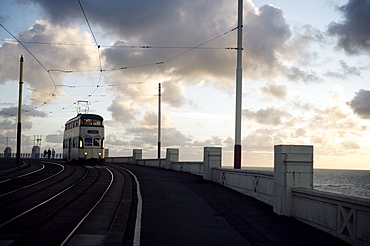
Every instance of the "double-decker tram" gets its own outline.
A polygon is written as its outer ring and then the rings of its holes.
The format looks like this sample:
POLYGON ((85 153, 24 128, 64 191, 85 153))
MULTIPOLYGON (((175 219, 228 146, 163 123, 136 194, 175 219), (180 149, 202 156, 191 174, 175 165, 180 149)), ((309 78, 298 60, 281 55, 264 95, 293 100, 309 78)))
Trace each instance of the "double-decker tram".
POLYGON ((104 130, 103 119, 101 116, 94 114, 78 114, 77 116, 69 120, 65 123, 65 127, 63 143, 63 158, 69 162, 74 161, 103 162, 104 158, 104 130))

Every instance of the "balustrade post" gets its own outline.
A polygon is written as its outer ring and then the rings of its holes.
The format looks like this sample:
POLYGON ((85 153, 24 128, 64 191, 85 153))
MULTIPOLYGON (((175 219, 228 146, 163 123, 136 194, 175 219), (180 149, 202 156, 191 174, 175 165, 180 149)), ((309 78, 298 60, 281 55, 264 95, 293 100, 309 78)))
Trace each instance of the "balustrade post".
POLYGON ((275 145, 274 148, 275 155, 274 162, 274 188, 273 211, 279 215, 292 216, 292 188, 296 187, 313 188, 313 146, 305 145, 275 145))
POLYGON ((221 167, 222 155, 222 148, 220 147, 204 147, 203 169, 203 179, 208 180, 212 180, 212 168, 219 168, 221 167))

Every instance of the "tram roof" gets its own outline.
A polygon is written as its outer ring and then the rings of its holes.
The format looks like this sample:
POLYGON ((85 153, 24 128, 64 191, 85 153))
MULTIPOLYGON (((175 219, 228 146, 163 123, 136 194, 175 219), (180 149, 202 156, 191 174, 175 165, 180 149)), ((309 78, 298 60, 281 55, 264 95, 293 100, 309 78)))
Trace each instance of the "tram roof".
POLYGON ((72 118, 65 123, 67 124, 75 120, 80 119, 97 119, 103 121, 103 117, 99 116, 101 115, 91 114, 78 114, 76 117, 72 118))

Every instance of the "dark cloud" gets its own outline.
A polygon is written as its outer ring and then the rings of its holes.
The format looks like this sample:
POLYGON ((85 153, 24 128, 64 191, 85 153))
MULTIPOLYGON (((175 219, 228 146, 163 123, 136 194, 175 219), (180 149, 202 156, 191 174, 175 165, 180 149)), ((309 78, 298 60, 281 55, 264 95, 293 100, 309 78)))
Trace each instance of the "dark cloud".
POLYGON ((336 36, 339 38, 337 46, 340 48, 344 49, 347 54, 358 54, 364 51, 370 53, 370 0, 350 0, 347 4, 339 7, 338 10, 342 13, 344 17, 344 21, 340 23, 333 22, 329 25, 328 32, 331 36, 336 36))
MULTIPOLYGON (((157 74, 166 74, 172 78, 181 76, 186 83, 196 84, 200 82, 206 83, 224 90, 228 90, 234 86, 235 68, 235 50, 216 49, 212 50, 205 50, 197 49, 177 57, 185 49, 168 49, 168 47, 193 47, 212 39, 236 27, 237 18, 236 14, 237 6, 236 2, 232 4, 225 0, 173 1, 168 0, 152 1, 139 0, 119 1, 108 0, 103 3, 98 1, 81 1, 82 5, 94 32, 104 36, 108 39, 112 40, 110 44, 130 46, 131 45, 144 45, 166 47, 166 49, 141 49, 107 48, 102 49, 102 56, 104 60, 104 69, 149 64, 171 60, 161 66, 151 78, 157 74)), ((244 6, 244 47, 245 57, 244 61, 245 75, 253 78, 270 77, 280 72, 283 65, 279 58, 278 52, 285 52, 284 47, 291 36, 290 28, 286 21, 282 10, 271 5, 266 5, 257 10, 250 1, 245 1, 244 6)), ((87 25, 78 2, 74 0, 63 1, 51 0, 32 0, 31 2, 38 4, 43 10, 47 19, 55 26, 65 25, 69 28, 76 25, 87 25)), ((236 32, 232 32, 215 40, 205 45, 224 48, 235 47, 236 32)), ((130 70, 131 75, 127 76, 138 80, 144 80, 155 68, 155 66, 135 70, 130 70)), ((20 0, 23 4, 29 2, 20 0)))
MULTIPOLYGON (((216 14, 220 11, 225 11, 229 7, 221 0, 214 0, 211 5, 208 0, 190 1, 181 1, 161 0, 157 1, 131 0, 123 1, 107 0, 103 2, 99 1, 81 1, 85 13, 93 29, 102 31, 109 35, 133 41, 152 41, 156 38, 157 42, 151 44, 169 45, 161 35, 173 32, 172 36, 166 35, 168 41, 172 44, 174 40, 179 41, 189 34, 189 27, 197 27, 192 29, 193 39, 203 31, 205 27, 211 22, 215 22, 220 25, 224 18, 214 15, 212 19, 205 19, 203 15, 208 14, 216 14)), ((71 25, 77 23, 87 24, 78 2, 73 0, 68 0, 61 2, 57 0, 32 0, 31 2, 38 4, 44 11, 46 18, 56 25, 71 25)), ((217 29, 217 25, 209 26, 210 29, 217 29)), ((20 0, 24 3, 28 2, 20 0)))
MULTIPOLYGON (((16 122, 8 119, 3 119, 5 120, 0 120, 1 128, 1 132, 3 132, 5 130, 14 130, 18 127, 17 126, 16 122)), ((0 113, 1 115, 1 111, 0 113)))
POLYGON ((7 16, 0 15, 0 23, 4 24, 5 23, 10 19, 10 18, 11 17, 7 16))
POLYGON ((277 71, 273 71, 280 66, 280 62, 276 53, 283 47, 285 43, 291 36, 291 32, 288 24, 287 24, 282 10, 271 5, 264 5, 256 12, 248 12, 244 25, 245 31, 245 40, 244 42, 246 55, 248 64, 245 66, 255 73, 257 72, 268 75, 272 75, 277 71))
MULTIPOLYGON (((22 116, 27 118, 34 117, 46 117, 47 115, 47 114, 43 112, 36 109, 30 105, 22 105, 22 116)), ((18 107, 11 107, 9 108, 2 108, 0 111, 0 116, 9 117, 14 117, 14 118, 18 116, 18 107)))
POLYGON ((366 90, 362 89, 358 91, 355 96, 349 103, 349 104, 354 112, 364 119, 370 119, 370 90, 366 90))
POLYGON ((285 74, 289 80, 297 82, 300 81, 302 81, 306 83, 315 82, 323 82, 323 79, 318 76, 316 72, 312 71, 307 71, 300 69, 302 68, 294 67, 290 67, 292 68, 287 68, 285 74))
POLYGON ((340 63, 341 68, 339 72, 334 72, 330 71, 326 73, 327 76, 332 77, 339 79, 346 79, 350 76, 357 76, 361 77, 361 73, 357 67, 350 67, 345 61, 341 60, 340 63))

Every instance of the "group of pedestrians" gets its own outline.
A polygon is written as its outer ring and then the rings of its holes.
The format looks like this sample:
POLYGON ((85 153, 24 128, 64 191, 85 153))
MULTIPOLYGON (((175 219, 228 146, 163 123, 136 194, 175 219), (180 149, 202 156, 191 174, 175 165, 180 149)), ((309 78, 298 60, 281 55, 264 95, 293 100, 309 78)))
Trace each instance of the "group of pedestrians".
POLYGON ((54 149, 50 150, 50 147, 47 151, 45 148, 44 153, 44 158, 53 159, 55 158, 55 151, 54 149))

